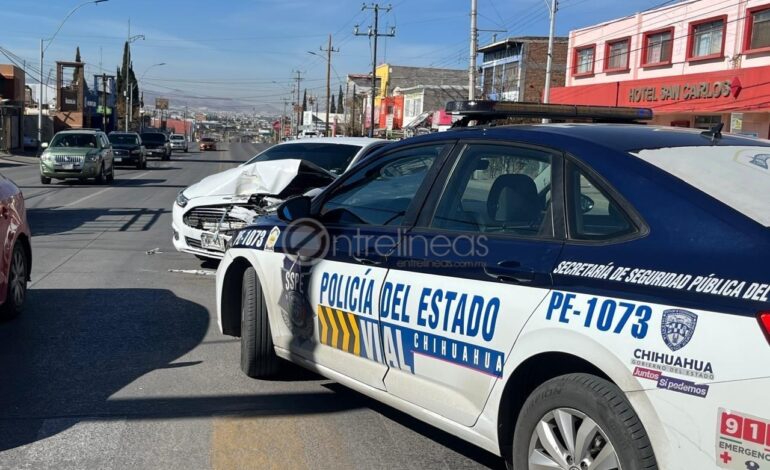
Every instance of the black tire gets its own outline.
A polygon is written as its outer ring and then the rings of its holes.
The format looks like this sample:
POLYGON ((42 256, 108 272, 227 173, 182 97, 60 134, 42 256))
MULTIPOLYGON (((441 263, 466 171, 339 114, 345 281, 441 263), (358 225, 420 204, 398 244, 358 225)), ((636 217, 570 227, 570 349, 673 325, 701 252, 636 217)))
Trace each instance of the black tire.
POLYGON ((529 469, 530 444, 537 424, 551 412, 560 409, 576 410, 592 420, 600 427, 613 447, 623 470, 657 470, 658 468, 648 435, 637 415, 621 390, 615 385, 601 378, 588 374, 579 373, 565 375, 549 380, 537 387, 527 399, 519 415, 514 431, 512 460, 514 469, 529 469))
POLYGON ((103 162, 100 166, 99 173, 95 179, 96 184, 105 184, 106 182, 106 177, 105 170, 103 162))
POLYGON ((147 169, 148 165, 147 158, 145 157, 143 157, 142 164, 142 169, 147 169))
POLYGON ((107 184, 111 184, 114 181, 115 177, 115 168, 114 163, 109 174, 107 174, 106 179, 107 184))
POLYGON ((188 153, 189 149, 188 151, 188 148, 185 148, 184 151, 184 153, 188 153))
POLYGON ((274 349, 265 300, 255 272, 254 267, 248 267, 244 273, 242 285, 241 306, 241 369, 248 376, 252 378, 265 378, 276 374, 279 367, 279 361, 274 349))
POLYGON ((12 255, 8 272, 8 283, 6 289, 6 299, 0 308, 0 319, 5 320, 12 318, 21 313, 26 299, 27 287, 29 279, 29 262, 26 252, 20 243, 16 242, 13 248, 12 255))
POLYGON ((144 164, 144 162, 142 158, 140 157, 137 162, 135 168, 139 170, 143 168, 144 164))
POLYGON ((41 174, 40 179, 41 184, 46 185, 50 184, 51 182, 51 178, 46 177, 42 175, 41 174))

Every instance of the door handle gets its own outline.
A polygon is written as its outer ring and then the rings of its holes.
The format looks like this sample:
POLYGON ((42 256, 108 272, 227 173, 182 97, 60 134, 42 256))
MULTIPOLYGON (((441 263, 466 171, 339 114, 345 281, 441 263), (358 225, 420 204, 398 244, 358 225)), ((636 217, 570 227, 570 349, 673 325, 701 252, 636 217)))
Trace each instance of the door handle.
POLYGON ((516 261, 502 261, 493 266, 488 265, 484 267, 484 270, 487 275, 501 282, 504 282, 518 284, 528 284, 534 282, 536 273, 535 273, 534 269, 522 266, 516 261))

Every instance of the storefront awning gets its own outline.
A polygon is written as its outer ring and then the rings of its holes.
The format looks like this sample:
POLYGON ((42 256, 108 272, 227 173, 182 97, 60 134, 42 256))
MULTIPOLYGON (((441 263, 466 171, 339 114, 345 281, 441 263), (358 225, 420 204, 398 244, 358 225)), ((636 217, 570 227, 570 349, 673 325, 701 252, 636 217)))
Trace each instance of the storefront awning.
POLYGON ((555 88, 551 90, 550 103, 565 104, 650 107, 656 115, 672 113, 707 113, 763 111, 770 111, 770 66, 766 66, 697 74, 679 75, 649 79, 633 80, 555 88))

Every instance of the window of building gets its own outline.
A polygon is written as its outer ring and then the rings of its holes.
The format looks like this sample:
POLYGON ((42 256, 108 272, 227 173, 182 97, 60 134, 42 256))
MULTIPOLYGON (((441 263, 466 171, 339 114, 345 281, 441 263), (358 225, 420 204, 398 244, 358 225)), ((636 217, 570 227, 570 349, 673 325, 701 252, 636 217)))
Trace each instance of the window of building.
POLYGON ((725 24, 726 16, 718 19, 710 19, 690 24, 690 32, 688 38, 688 59, 704 59, 721 57, 723 55, 725 32, 725 24))
POLYGON ((573 74, 577 76, 593 74, 594 70, 595 51, 596 47, 595 45, 590 45, 577 48, 574 49, 574 70, 573 74))
POLYGON ((762 50, 770 48, 770 4, 753 8, 747 10, 746 19, 746 35, 744 43, 744 50, 749 51, 762 50))
POLYGON ((644 35, 644 43, 642 59, 642 66, 654 66, 671 64, 674 28, 646 33, 644 35))
POLYGON ((694 128, 708 130, 719 124, 721 121, 721 115, 703 115, 699 116, 694 116, 694 128))
POLYGON ((605 49, 605 65, 604 70, 609 72, 616 71, 623 71, 629 69, 629 60, 630 38, 616 40, 607 42, 605 49))

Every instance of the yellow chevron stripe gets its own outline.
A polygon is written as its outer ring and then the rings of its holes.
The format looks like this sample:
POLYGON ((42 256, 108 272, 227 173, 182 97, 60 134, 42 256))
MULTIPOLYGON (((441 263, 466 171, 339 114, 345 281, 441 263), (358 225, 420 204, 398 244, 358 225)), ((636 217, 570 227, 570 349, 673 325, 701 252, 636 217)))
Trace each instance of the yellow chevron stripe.
POLYGON ((332 309, 329 307, 324 307, 325 320, 326 320, 328 327, 326 333, 324 344, 334 346, 335 344, 332 339, 337 329, 333 317, 332 309))
POLYGON ((361 335, 356 315, 352 313, 319 304, 317 306, 319 329, 319 340, 321 344, 327 345, 355 355, 360 356, 361 352, 361 335))
POLYGON ((335 310, 339 324, 342 330, 342 341, 337 344, 337 348, 347 352, 351 352, 348 346, 350 334, 345 316, 346 316, 346 312, 339 310, 335 310))
POLYGON ((360 345, 360 333, 358 325, 356 316, 351 313, 347 313, 353 331, 352 332, 354 341, 352 353, 356 355, 356 356, 360 356, 361 352, 360 345))
POLYGON ((340 330, 338 322, 338 318, 336 316, 336 311, 327 306, 330 318, 330 323, 332 326, 332 339, 330 345, 336 348, 341 349, 336 345, 338 345, 339 337, 340 330))
POLYGON ((324 308, 319 304, 317 307, 317 311, 319 322, 319 339, 322 344, 326 344, 326 336, 328 329, 328 322, 325 316, 324 308))

